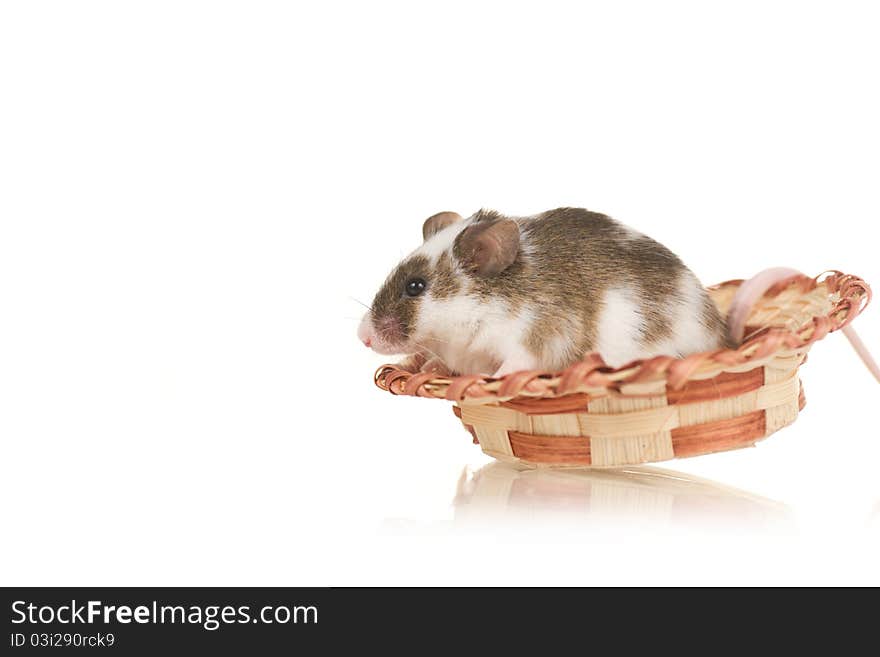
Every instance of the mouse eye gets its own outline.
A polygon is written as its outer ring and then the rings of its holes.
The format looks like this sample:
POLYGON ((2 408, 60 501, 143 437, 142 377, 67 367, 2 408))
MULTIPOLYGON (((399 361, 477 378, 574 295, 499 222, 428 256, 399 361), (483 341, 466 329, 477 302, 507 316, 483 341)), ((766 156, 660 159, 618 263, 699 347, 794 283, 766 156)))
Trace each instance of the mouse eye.
POLYGON ((405 291, 408 297, 416 297, 422 294, 426 288, 426 283, 424 279, 418 278, 414 278, 407 281, 405 285, 405 291))

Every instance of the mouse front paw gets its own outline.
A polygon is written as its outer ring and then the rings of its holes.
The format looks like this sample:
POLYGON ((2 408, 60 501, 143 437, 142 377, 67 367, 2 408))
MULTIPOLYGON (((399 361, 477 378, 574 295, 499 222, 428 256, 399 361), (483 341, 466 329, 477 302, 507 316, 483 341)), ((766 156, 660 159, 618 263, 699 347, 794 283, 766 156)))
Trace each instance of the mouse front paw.
POLYGON ((426 364, 427 358, 424 354, 417 353, 408 356, 395 364, 398 368, 409 372, 416 373, 420 372, 422 367, 426 364))
POLYGON ((433 357, 425 362, 420 368, 420 372, 425 373, 431 373, 440 376, 447 376, 451 375, 451 372, 447 366, 437 357, 433 357))
POLYGON ((511 358, 504 360, 498 369, 492 374, 492 378, 501 378, 515 372, 536 369, 537 363, 534 358, 522 356, 517 358, 511 358))

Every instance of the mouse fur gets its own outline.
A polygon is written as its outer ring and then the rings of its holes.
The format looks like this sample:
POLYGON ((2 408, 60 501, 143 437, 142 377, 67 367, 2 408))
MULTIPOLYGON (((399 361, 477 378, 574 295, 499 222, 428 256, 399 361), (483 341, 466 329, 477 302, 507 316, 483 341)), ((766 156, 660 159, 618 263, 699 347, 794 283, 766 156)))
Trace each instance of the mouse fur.
POLYGON ((667 247, 603 214, 567 206, 528 217, 509 217, 485 208, 465 219, 450 211, 431 216, 423 225, 424 243, 392 270, 357 330, 362 341, 381 354, 411 354, 408 365, 444 373, 500 376, 523 369, 560 370, 596 351, 610 367, 619 367, 632 361, 658 355, 682 356, 729 346, 726 323, 695 275, 667 247))

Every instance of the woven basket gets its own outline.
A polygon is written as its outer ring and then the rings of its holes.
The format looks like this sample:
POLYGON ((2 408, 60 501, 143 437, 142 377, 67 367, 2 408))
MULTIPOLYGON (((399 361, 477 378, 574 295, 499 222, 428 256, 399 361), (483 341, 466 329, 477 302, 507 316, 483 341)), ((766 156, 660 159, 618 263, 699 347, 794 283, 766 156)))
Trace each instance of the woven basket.
MULTIPOLYGON (((746 339, 739 348, 700 353, 679 359, 662 355, 612 370, 594 353, 560 373, 533 371, 514 373, 498 379, 475 376, 441 377, 432 374, 408 372, 390 364, 377 369, 375 383, 390 393, 450 400, 456 404, 453 410, 485 453, 499 460, 535 466, 576 466, 609 467, 650 463, 750 446, 795 421, 805 402, 798 371, 812 345, 831 332, 847 326, 870 301, 870 289, 861 278, 832 271, 814 278, 797 274, 771 287, 751 310, 746 325, 746 339)), ((726 314, 741 281, 730 281, 708 289, 722 313, 726 314)))

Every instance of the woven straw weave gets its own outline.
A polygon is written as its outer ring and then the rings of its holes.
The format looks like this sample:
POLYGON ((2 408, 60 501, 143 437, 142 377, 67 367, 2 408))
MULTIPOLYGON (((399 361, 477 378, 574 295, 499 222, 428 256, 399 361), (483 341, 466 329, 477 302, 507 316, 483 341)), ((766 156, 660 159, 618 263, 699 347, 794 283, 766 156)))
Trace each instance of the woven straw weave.
MULTIPOLYGON (((443 377, 406 371, 389 364, 376 371, 376 385, 392 393, 451 400, 457 403, 453 410, 485 453, 501 460, 540 466, 581 466, 604 467, 641 464, 749 446, 793 422, 805 403, 798 370, 811 346, 831 332, 844 327, 862 311, 870 299, 870 288, 859 278, 833 271, 812 279, 798 274, 772 287, 751 311, 746 326, 746 338, 740 347, 697 354, 681 359, 662 356, 611 369, 595 354, 559 373, 532 371, 514 373, 499 379, 476 376, 443 377)), ((741 281, 731 281, 708 289, 722 313, 726 313, 741 281)))

